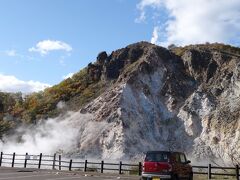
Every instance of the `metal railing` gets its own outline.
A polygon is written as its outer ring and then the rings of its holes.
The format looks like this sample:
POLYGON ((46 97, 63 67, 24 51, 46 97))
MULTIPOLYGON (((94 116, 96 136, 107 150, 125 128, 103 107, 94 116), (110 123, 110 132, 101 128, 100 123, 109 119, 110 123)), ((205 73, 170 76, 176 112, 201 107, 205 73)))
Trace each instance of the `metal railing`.
POLYGON ((27 153, 25 154, 18 154, 14 153, 12 154, 8 154, 1 152, 0 159, 0 166, 30 168, 47 169, 70 170, 68 171, 76 170, 85 171, 83 172, 92 171, 97 171, 101 173, 103 173, 107 171, 113 171, 117 172, 121 174, 128 172, 129 173, 141 175, 142 165, 140 161, 138 164, 132 164, 124 163, 121 161, 118 163, 111 163, 102 161, 100 162, 94 162, 86 160, 84 161, 69 159, 63 159, 61 155, 53 154, 55 155, 44 155, 41 153, 38 155, 32 155, 27 153))
POLYGON ((213 166, 210 164, 207 165, 209 166, 192 166, 193 168, 193 174, 198 174, 207 175, 207 179, 213 179, 213 176, 229 176, 236 177, 237 180, 239 180, 239 165, 237 165, 234 167, 227 167, 213 166), (221 170, 220 172, 218 171, 221 170))
MULTIPOLYGON (((47 169, 70 170, 68 171, 77 170, 86 172, 89 171, 96 171, 102 173, 109 171, 119 172, 118 174, 128 173, 132 174, 141 175, 142 171, 142 163, 134 164, 124 163, 121 161, 118 163, 111 163, 102 161, 100 162, 94 162, 86 160, 80 161, 82 160, 65 159, 60 155, 55 154, 53 155, 44 155, 41 153, 38 155, 32 155, 27 153, 25 154, 15 154, 17 153, 9 154, 1 152, 0 157, 0 166, 9 167, 37 168, 40 169, 47 169)), ((239 164, 234 167, 219 167, 208 164, 208 166, 193 166, 193 174, 207 175, 207 179, 211 179, 215 176, 229 176, 236 177, 236 180, 240 180, 239 177, 239 164)))

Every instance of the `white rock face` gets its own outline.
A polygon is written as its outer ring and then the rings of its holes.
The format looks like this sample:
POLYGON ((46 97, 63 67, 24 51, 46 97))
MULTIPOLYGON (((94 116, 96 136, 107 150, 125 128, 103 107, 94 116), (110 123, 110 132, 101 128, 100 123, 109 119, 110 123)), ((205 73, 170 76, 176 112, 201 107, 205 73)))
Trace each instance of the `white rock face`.
MULTIPOLYGON (((81 146, 80 151, 89 153, 88 149, 95 148, 100 150, 95 152, 97 156, 102 158, 121 159, 135 159, 141 157, 144 152, 151 150, 166 150, 185 151, 194 162, 202 162, 211 161, 217 163, 225 163, 231 164, 239 162, 240 158, 240 121, 233 118, 227 114, 223 118, 222 113, 229 110, 234 112, 239 108, 240 98, 239 100, 240 86, 238 74, 238 69, 235 69, 229 86, 224 85, 222 93, 218 96, 214 96, 205 90, 203 85, 197 85, 192 79, 187 77, 181 72, 177 72, 181 66, 166 65, 163 60, 158 58, 155 52, 151 52, 146 63, 154 63, 154 70, 148 74, 140 69, 129 79, 119 81, 110 89, 85 107, 84 110, 93 114, 93 120, 96 125, 95 129, 96 137, 94 146, 89 145, 88 141, 86 141, 86 147, 81 146), (103 120, 106 128, 102 131, 98 131, 100 127, 103 120), (229 123, 220 119, 230 117, 229 123)), ((196 73, 192 69, 191 74, 196 73)), ((226 83, 227 79, 221 82, 226 83)), ((85 143, 80 142, 81 145, 85 143)))
POLYGON ((194 55, 192 51, 184 61, 184 65, 177 59, 166 51, 162 49, 146 48, 143 55, 138 61, 135 68, 132 67, 131 73, 127 74, 127 69, 123 72, 115 83, 106 92, 84 107, 81 111, 91 114, 91 120, 85 121, 81 125, 78 141, 79 146, 78 148, 80 155, 106 159, 138 159, 142 156, 144 152, 151 150, 165 150, 182 151, 188 154, 192 161, 199 162, 205 162, 210 161, 221 164, 225 163, 232 164, 240 163, 240 123, 239 119, 240 115, 240 95, 240 66, 236 65, 237 61, 233 58, 228 64, 228 66, 220 64, 221 59, 212 60, 215 56, 210 60, 205 58, 211 56, 206 54, 194 55), (210 66, 221 66, 215 76, 213 73, 215 69, 210 66), (196 62, 196 58, 198 62, 203 58, 203 64, 196 62), (190 74, 186 73, 189 69, 190 74))
MULTIPOLYGON (((203 145, 199 144, 206 141, 206 137, 211 139, 208 135, 209 131, 208 122, 208 116, 215 108, 213 103, 208 99, 207 95, 198 91, 194 92, 179 108, 178 110, 172 110, 171 106, 173 97, 164 97, 160 95, 163 86, 162 79, 157 77, 155 73, 148 76, 148 80, 143 83, 139 85, 142 79, 146 79, 146 75, 140 76, 135 80, 134 85, 126 85, 123 91, 121 105, 123 111, 121 119, 129 126, 124 129, 125 141, 128 145, 126 148, 126 154, 136 155, 139 153, 150 150, 170 150, 183 151, 187 153, 192 157, 197 159, 198 158, 202 159, 213 155, 214 152, 207 150, 212 143, 206 145, 206 149, 203 145), (149 95, 145 95, 143 89, 134 87, 135 83, 140 87, 144 87, 148 86, 150 92, 149 95), (158 85, 154 84, 158 81, 158 85)), ((158 74, 161 70, 157 70, 158 74)))

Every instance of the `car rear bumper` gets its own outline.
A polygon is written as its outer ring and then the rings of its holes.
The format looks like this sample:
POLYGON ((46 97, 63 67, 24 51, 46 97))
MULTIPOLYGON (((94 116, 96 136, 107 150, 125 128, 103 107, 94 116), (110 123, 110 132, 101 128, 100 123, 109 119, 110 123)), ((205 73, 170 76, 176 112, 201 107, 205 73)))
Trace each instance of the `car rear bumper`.
POLYGON ((143 171, 142 176, 142 177, 147 178, 151 178, 156 177, 162 179, 171 179, 171 174, 167 174, 153 173, 144 173, 143 171))

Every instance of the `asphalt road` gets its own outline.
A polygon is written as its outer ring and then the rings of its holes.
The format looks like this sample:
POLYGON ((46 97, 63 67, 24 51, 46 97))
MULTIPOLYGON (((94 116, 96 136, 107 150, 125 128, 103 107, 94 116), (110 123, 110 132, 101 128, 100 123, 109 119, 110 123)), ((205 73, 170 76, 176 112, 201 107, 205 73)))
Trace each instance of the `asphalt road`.
POLYGON ((118 179, 129 180, 139 180, 139 176, 126 176, 122 175, 120 176, 117 174, 110 174, 90 173, 78 172, 58 171, 39 170, 29 169, 9 168, 0 168, 0 180, 93 180, 97 179, 98 180, 114 180, 118 179))

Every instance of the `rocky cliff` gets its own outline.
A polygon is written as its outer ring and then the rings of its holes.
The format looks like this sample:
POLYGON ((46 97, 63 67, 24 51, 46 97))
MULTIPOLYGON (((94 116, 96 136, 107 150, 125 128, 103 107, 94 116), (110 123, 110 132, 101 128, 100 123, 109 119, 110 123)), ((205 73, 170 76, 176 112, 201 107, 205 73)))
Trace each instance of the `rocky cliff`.
MULTIPOLYGON (((74 140, 67 141, 74 141, 75 146, 70 152, 82 157, 88 156, 109 159, 138 158, 142 156, 143 152, 150 150, 174 150, 186 152, 192 159, 225 163, 240 163, 240 49, 229 45, 217 44, 194 45, 183 47, 175 47, 170 50, 145 42, 139 42, 115 51, 110 54, 103 52, 99 53, 95 62, 89 64, 86 68, 60 84, 46 90, 42 93, 29 96, 15 108, 10 108, 9 114, 13 113, 20 119, 28 118, 30 122, 38 117, 45 119, 50 116, 60 114, 58 104, 63 101, 66 106, 61 106, 65 111, 72 110, 78 111, 74 113, 68 113, 63 117, 74 125, 74 140), (21 107, 30 107, 25 110, 21 107)), ((66 132, 71 133, 64 120, 64 125, 66 132)), ((3 103, 1 110, 5 113, 3 103)), ((57 121, 63 118, 59 117, 57 121)))
POLYGON ((184 151, 197 160, 201 159, 204 160, 230 162, 239 162, 240 158, 240 88, 240 58, 239 54, 226 51, 223 47, 219 48, 214 45, 198 45, 185 47, 179 54, 179 49, 173 49, 170 51, 164 48, 145 42, 140 42, 116 51, 109 56, 101 52, 95 65, 90 64, 88 68, 93 78, 105 80, 112 79, 117 79, 105 92, 81 109, 81 113, 88 113, 92 115, 92 121, 98 124, 105 123, 100 132, 97 125, 94 131, 98 132, 95 137, 85 142, 85 138, 80 136, 79 141, 79 152, 88 154, 95 153, 89 149, 98 149, 98 155, 103 158, 118 157, 128 157, 132 158, 137 157, 147 150, 173 150, 184 151))

